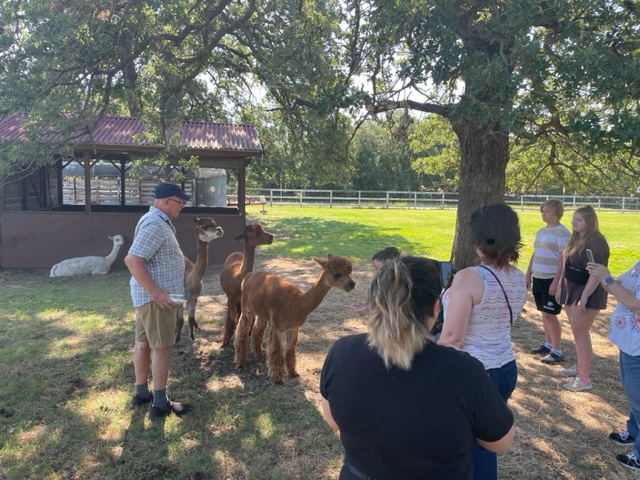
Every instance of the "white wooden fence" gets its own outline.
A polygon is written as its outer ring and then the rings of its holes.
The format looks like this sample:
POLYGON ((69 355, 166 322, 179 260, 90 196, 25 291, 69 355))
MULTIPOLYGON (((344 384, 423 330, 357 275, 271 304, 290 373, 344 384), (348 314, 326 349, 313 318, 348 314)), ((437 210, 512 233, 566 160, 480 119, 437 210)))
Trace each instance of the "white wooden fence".
MULTIPOLYGON (((291 205, 329 207, 369 208, 430 209, 452 209, 457 208, 458 194, 449 192, 411 192, 387 191, 330 190, 291 189, 247 189, 247 195, 256 196, 264 196, 268 205, 291 205)), ((567 209, 574 209, 584 205, 592 205, 596 210, 604 209, 623 212, 640 212, 640 198, 636 196, 621 197, 609 196, 567 195, 505 195, 505 201, 514 208, 520 210, 539 209, 541 203, 551 198, 561 199, 567 209)))

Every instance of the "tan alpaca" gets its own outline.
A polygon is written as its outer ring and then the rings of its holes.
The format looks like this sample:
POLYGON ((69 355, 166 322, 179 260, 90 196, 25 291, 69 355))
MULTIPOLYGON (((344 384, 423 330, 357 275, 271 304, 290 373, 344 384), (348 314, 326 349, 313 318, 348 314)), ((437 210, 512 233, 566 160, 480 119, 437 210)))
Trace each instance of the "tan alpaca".
POLYGON ((291 376, 296 377, 296 348, 299 328, 304 324, 309 314, 317 308, 332 287, 338 288, 348 292, 354 289, 355 283, 350 276, 352 272, 352 262, 344 257, 328 254, 326 260, 313 258, 323 269, 315 283, 307 292, 303 292, 298 288, 275 275, 264 272, 247 273, 242 288, 242 313, 238 325, 234 344, 235 348, 235 363, 238 368, 245 368, 250 331, 255 319, 256 323, 252 335, 252 345, 257 358, 262 358, 261 346, 264 333, 268 322, 272 325, 267 344, 268 377, 276 383, 282 383, 286 369, 291 376))
POLYGON ((245 227, 245 232, 239 235, 234 240, 243 240, 243 252, 234 252, 227 257, 220 275, 220 281, 221 287, 227 296, 227 314, 222 343, 223 348, 228 346, 235 331, 237 322, 240 315, 240 308, 242 285, 242 281, 248 273, 253 271, 255 259, 255 250, 257 246, 262 245, 272 244, 274 236, 263 229, 262 225, 258 224, 250 224, 245 227))
MULTIPOLYGON (((217 226, 213 218, 202 218, 194 217, 197 248, 196 259, 195 263, 191 262, 186 256, 184 257, 185 265, 185 275, 184 279, 185 295, 187 307, 190 336, 191 340, 195 341, 195 329, 199 329, 195 317, 196 306, 203 287, 203 278, 206 272, 208 264, 208 248, 211 241, 215 239, 220 238, 225 234, 221 227, 217 226)), ((184 322, 184 307, 180 307, 177 312, 175 336, 175 342, 178 343, 181 338, 181 332, 184 322)))

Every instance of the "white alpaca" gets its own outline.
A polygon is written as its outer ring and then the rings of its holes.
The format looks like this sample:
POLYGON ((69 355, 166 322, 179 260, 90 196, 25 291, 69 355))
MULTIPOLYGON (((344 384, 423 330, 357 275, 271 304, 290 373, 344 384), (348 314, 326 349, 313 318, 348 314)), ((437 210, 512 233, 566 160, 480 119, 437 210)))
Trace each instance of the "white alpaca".
POLYGON ((60 277, 84 275, 100 275, 108 273, 118 254, 120 248, 124 243, 124 239, 122 235, 116 235, 112 237, 110 235, 108 238, 113 241, 113 248, 110 254, 106 257, 100 256, 91 256, 71 258, 62 261, 51 268, 50 277, 60 277))

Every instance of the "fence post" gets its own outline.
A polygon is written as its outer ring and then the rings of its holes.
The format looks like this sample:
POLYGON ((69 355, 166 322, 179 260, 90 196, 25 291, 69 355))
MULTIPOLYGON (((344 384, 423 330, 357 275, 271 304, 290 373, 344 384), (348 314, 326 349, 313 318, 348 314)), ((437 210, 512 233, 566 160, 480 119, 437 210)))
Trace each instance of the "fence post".
POLYGON ((329 207, 332 208, 333 192, 333 190, 330 190, 329 207))
POLYGON ((524 209, 524 195, 521 195, 521 211, 525 210, 524 209))
POLYGON ((362 207, 361 206, 361 193, 362 193, 359 189, 358 194, 358 208, 362 207))
POLYGON ((626 212, 625 211, 625 205, 626 197, 622 197, 622 207, 621 205, 622 213, 626 212))
POLYGON ((388 209, 389 207, 389 191, 387 191, 386 194, 385 208, 388 209))

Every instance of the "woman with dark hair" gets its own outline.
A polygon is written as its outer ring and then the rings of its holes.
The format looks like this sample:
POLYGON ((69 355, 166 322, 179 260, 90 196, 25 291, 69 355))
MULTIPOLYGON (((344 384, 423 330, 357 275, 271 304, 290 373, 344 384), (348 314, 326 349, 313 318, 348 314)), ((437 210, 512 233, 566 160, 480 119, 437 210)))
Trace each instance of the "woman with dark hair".
POLYGON ((429 335, 427 323, 437 312, 441 287, 439 264, 434 260, 410 256, 389 263, 374 276, 368 296, 367 334, 347 336, 336 341, 327 356, 321 374, 320 386, 323 414, 328 424, 339 433, 345 450, 345 460, 340 475, 341 480, 364 479, 388 480, 395 479, 471 479, 473 468, 471 454, 475 439, 493 452, 504 452, 512 443, 514 433, 513 416, 479 362, 464 352, 435 344, 429 335))
POLYGON ((577 209, 574 213, 572 221, 572 234, 563 252, 561 289, 556 295, 557 302, 565 306, 566 313, 570 323, 576 347, 576 366, 561 369, 560 374, 575 378, 562 386, 566 389, 578 392, 592 389, 593 385, 590 379, 590 368, 593 351, 590 334, 590 329, 597 314, 607 306, 607 292, 600 284, 597 278, 590 276, 586 268, 589 261, 587 251, 590 251, 595 263, 607 266, 609 257, 609 247, 605 238, 599 231, 596 211, 589 205, 577 209))
MULTIPOLYGON (((505 402, 509 399, 516 386, 517 378, 516 358, 511 343, 511 325, 520 313, 525 303, 527 293, 525 275, 513 265, 518 261, 521 238, 518 216, 508 205, 499 203, 484 206, 474 211, 471 218, 471 227, 473 238, 480 265, 466 268, 456 273, 451 286, 443 295, 444 313, 444 323, 439 344, 453 346, 469 353, 482 362, 489 377, 497 388, 505 402)), ((480 445, 474 447, 474 479, 497 479, 497 456, 480 445)))

